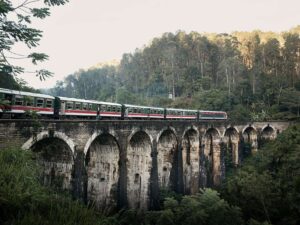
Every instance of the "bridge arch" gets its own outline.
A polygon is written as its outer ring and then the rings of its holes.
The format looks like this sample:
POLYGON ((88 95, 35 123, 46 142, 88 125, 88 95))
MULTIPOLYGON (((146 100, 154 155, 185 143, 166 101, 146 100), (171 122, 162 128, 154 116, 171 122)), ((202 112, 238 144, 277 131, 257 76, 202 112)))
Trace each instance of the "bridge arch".
POLYGON ((187 194, 193 194, 199 191, 199 187, 200 157, 199 133, 196 127, 192 126, 184 131, 183 137, 182 140, 182 151, 183 177, 184 193, 187 194))
POLYGON ((146 209, 149 207, 150 199, 150 180, 152 165, 152 159, 151 155, 152 151, 152 143, 153 139, 149 134, 144 131, 140 130, 135 130, 129 137, 128 145, 127 150, 127 195, 129 206, 130 208, 139 209, 146 209))
POLYGON ((263 125, 261 132, 261 137, 264 139, 268 139, 273 140, 275 139, 277 134, 276 131, 275 127, 269 124, 268 124, 264 126, 263 125))
POLYGON ((74 156, 75 146, 73 141, 63 133, 55 131, 53 132, 44 131, 31 138, 22 146, 22 149, 27 150, 31 150, 35 155, 37 161, 41 168, 42 179, 42 183, 47 186, 51 186, 57 189, 61 190, 65 190, 72 191, 72 184, 74 165, 74 156))
MULTIPOLYGON (((92 135, 87 141, 84 148, 84 154, 86 155, 91 145, 95 139, 104 133, 102 130, 98 130, 96 131, 92 134, 92 135)), ((116 139, 117 142, 117 138, 116 138, 117 136, 115 132, 116 131, 108 131, 110 132, 106 132, 108 133, 116 139)))
POLYGON ((220 184, 221 178, 221 149, 220 147, 221 137, 220 133, 218 129, 212 127, 207 129, 203 137, 203 141, 202 142, 204 145, 204 155, 205 159, 204 161, 205 165, 204 166, 204 170, 206 174, 206 186, 209 187, 215 186, 220 184))
POLYGON ((154 139, 150 133, 151 132, 149 132, 146 130, 144 130, 140 128, 137 128, 133 129, 133 130, 128 137, 128 144, 133 137, 134 136, 138 133, 143 132, 141 133, 145 133, 149 138, 152 145, 154 140, 154 139))
POLYGON ((256 152, 258 147, 258 140, 257 142, 258 136, 258 132, 256 128, 254 126, 250 125, 248 126, 247 126, 243 129, 242 133, 244 144, 242 151, 242 155, 243 157, 247 157, 249 155, 253 152, 256 152))
POLYGON ((158 156, 157 157, 158 179, 160 188, 172 190, 176 190, 177 179, 178 157, 178 141, 175 129, 171 127, 167 127, 160 131, 157 137, 157 152, 158 156))
POLYGON ((87 174, 87 201, 94 203, 96 207, 108 211, 112 210, 116 207, 117 203, 117 196, 119 176, 119 163, 120 149, 117 140, 114 136, 107 132, 97 132, 92 135, 91 140, 93 140, 89 145, 89 142, 85 146, 89 146, 85 153, 85 162, 87 174))
POLYGON ((61 132, 57 131, 55 131, 52 133, 48 131, 43 131, 37 134, 38 135, 33 136, 23 144, 21 148, 24 150, 28 150, 36 143, 44 139, 49 138, 56 138, 60 139, 66 143, 70 148, 70 151, 71 149, 73 156, 75 153, 75 145, 72 139, 65 134, 61 132))

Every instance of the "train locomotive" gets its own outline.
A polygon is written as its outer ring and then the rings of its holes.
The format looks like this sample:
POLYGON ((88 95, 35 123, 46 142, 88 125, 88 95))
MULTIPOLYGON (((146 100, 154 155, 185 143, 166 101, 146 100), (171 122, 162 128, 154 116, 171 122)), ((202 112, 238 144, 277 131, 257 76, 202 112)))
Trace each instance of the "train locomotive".
POLYGON ((11 118, 23 118, 27 111, 33 111, 45 118, 64 119, 77 119, 81 118, 92 119, 143 119, 178 120, 227 120, 227 113, 222 111, 210 111, 156 107, 144 106, 106 102, 56 96, 14 90, 0 88, 0 117, 5 116, 11 118))

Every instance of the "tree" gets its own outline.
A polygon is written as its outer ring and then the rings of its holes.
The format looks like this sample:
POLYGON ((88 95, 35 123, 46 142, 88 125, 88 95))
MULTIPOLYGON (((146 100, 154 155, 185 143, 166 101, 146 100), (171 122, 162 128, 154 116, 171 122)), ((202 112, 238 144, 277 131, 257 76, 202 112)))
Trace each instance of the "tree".
MULTIPOLYGON (((12 52, 12 47, 17 43, 23 43, 30 49, 38 46, 42 36, 42 31, 31 27, 32 20, 35 18, 43 19, 50 15, 49 7, 63 5, 69 1, 67 0, 25 0, 19 1, 1 0, 0 3, 0 75, 5 74, 10 74, 16 76, 18 74, 25 72, 24 68, 18 66, 16 62, 11 62, 15 60, 30 59, 35 66, 39 62, 47 60, 48 56, 44 53, 33 52, 27 55, 17 52, 12 52)), ((42 80, 52 75, 52 73, 45 69, 41 69, 30 73, 34 73, 42 80)))
POLYGON ((300 180, 299 176, 300 170, 299 164, 300 156, 300 125, 295 125, 290 127, 279 135, 276 140, 268 143, 254 155, 247 159, 239 169, 226 178, 222 188, 223 196, 229 203, 239 206, 242 210, 244 214, 244 218, 248 220, 251 218, 261 222, 266 221, 271 224, 277 225, 292 224, 299 224, 300 220, 300 209, 299 205, 300 197, 300 180))

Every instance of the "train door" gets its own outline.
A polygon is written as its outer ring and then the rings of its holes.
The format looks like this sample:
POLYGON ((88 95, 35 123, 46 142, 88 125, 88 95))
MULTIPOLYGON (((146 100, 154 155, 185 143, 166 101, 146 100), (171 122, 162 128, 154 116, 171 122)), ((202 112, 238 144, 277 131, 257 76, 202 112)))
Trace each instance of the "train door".
POLYGON ((66 102, 65 101, 61 101, 61 105, 60 112, 61 115, 65 115, 65 110, 66 102))
POLYGON ((97 104, 97 108, 96 117, 97 120, 101 119, 101 105, 99 104, 97 104))

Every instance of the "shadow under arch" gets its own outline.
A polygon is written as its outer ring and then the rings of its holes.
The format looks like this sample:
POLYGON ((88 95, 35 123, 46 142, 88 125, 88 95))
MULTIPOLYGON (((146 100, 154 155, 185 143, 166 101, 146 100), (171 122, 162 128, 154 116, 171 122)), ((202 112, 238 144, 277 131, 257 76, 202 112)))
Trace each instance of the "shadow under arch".
POLYGON ((86 192, 86 198, 89 203, 93 204, 96 208, 101 210, 105 212, 109 212, 113 210, 117 207, 118 195, 119 170, 120 150, 119 145, 116 138, 112 135, 108 133, 104 132, 99 132, 98 136, 92 137, 93 141, 89 144, 87 149, 85 153, 85 162, 87 175, 86 192))
POLYGON ((148 209, 150 204, 150 181, 152 166, 152 159, 151 155, 152 151, 152 143, 153 139, 144 131, 140 130, 136 130, 130 135, 128 143, 127 152, 127 199, 129 207, 135 209, 148 209))
POLYGON ((262 139, 270 140, 274 140, 276 137, 276 130, 273 126, 268 124, 269 125, 264 125, 266 126, 262 127, 261 136, 262 139))
POLYGON ((204 183, 205 183, 207 187, 213 187, 219 185, 221 180, 221 157, 220 138, 221 138, 219 130, 215 128, 208 128, 203 136, 202 144, 203 142, 204 146, 203 152, 204 158, 204 160, 202 160, 204 165, 201 165, 204 176, 204 183))
POLYGON ((227 167, 235 167, 238 165, 239 161, 239 152, 240 138, 239 133, 237 128, 233 127, 229 127, 225 130, 223 139, 226 148, 224 153, 225 161, 225 169, 227 169, 227 167))
POLYGON ((43 140, 41 139, 50 138, 57 138, 63 140, 69 147, 72 152, 73 156, 75 153, 75 145, 72 139, 70 138, 65 134, 61 132, 55 131, 52 133, 48 131, 43 131, 41 132, 35 136, 33 136, 23 144, 21 148, 24 150, 28 150, 37 142, 43 140))
POLYGON ((256 152, 258 148, 258 134, 257 129, 253 126, 249 125, 244 128, 242 132, 243 141, 242 154, 242 158, 248 157, 248 156, 252 154, 252 152, 256 152))

